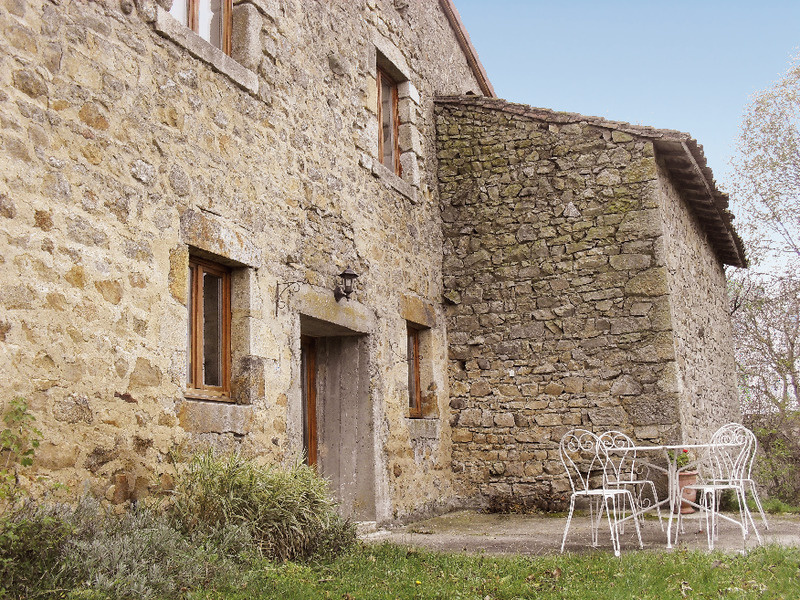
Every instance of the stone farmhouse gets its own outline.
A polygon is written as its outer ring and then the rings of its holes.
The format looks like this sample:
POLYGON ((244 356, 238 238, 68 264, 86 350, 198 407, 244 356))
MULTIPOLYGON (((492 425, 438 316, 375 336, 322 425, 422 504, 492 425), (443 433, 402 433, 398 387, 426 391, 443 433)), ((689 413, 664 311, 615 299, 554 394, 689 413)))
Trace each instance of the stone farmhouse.
POLYGON ((328 478, 344 514, 366 521, 402 520, 466 504, 559 506, 566 490, 556 445, 568 427, 620 428, 641 441, 692 440, 738 413, 723 265, 745 266, 742 247, 699 145, 688 135, 508 103, 497 98, 451 0, 2 0, 0 14, 0 379, 3 400, 26 397, 44 438, 28 485, 43 476, 121 503, 169 488, 178 452, 210 444, 280 463, 304 457, 328 478))

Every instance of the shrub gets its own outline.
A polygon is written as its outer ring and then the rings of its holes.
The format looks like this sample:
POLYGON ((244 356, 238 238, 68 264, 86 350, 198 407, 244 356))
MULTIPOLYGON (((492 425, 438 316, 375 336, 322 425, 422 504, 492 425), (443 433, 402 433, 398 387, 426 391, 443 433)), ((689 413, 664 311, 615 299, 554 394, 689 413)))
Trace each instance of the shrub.
POLYGON ((256 547, 267 558, 282 560, 308 559, 315 556, 336 554, 350 547, 355 541, 355 527, 339 517, 330 498, 327 482, 305 464, 297 463, 287 468, 258 465, 254 460, 245 458, 238 453, 219 455, 209 450, 193 456, 186 470, 178 475, 172 513, 181 528, 190 534, 230 526, 242 526, 247 528, 256 547))
POLYGON ((798 441, 800 433, 800 413, 788 412, 784 414, 757 414, 748 416, 747 423, 753 430, 758 440, 760 451, 755 463, 754 476, 766 491, 766 495, 791 505, 798 505, 800 501, 800 445, 798 441))
POLYGON ((229 526, 215 532, 188 537, 174 526, 170 518, 160 510, 145 507, 133 509, 118 516, 98 508, 96 514, 101 525, 92 536, 84 536, 71 540, 64 557, 64 567, 66 571, 80 574, 77 586, 105 593, 108 597, 123 599, 131 598, 142 599, 180 596, 182 591, 224 579, 236 572, 242 554, 246 552, 250 540, 248 532, 244 527, 229 526))
POLYGON ((27 403, 24 398, 15 398, 4 409, 2 419, 5 426, 0 433, 0 454, 4 458, 0 467, 0 499, 6 508, 22 497, 18 484, 18 472, 20 468, 32 466, 35 452, 39 445, 39 437, 41 433, 32 425, 35 419, 29 411, 27 403))
POLYGON ((58 578, 60 570, 60 559, 69 540, 75 531, 70 518, 71 509, 63 506, 40 506, 28 500, 23 504, 6 512, 0 522, 0 590, 6 594, 12 593, 16 597, 22 597, 33 590, 45 589, 52 585, 58 578))

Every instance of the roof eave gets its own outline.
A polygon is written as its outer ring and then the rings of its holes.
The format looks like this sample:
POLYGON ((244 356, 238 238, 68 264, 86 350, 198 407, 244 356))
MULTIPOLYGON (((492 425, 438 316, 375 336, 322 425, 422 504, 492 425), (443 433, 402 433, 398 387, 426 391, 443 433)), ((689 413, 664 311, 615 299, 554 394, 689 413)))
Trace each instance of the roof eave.
POLYGON ((468 63, 476 78, 479 86, 484 95, 491 97, 496 97, 493 87, 473 45, 457 10, 452 0, 439 0, 439 3, 447 18, 455 34, 461 48, 464 53, 468 63))

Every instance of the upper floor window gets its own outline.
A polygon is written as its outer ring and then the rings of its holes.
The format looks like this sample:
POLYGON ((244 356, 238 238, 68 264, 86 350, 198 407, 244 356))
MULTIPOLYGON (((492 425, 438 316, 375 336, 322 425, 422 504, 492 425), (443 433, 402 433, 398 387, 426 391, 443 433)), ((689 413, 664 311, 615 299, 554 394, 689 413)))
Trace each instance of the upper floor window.
POLYGON ((187 396, 226 400, 230 398, 231 330, 231 276, 230 269, 223 265, 190 256, 189 267, 189 316, 187 342, 188 363, 187 376, 187 396))
POLYGON ((386 167, 396 174, 401 175, 399 143, 398 90, 397 82, 383 70, 378 68, 377 72, 379 135, 378 145, 380 161, 386 167))
POLYGON ((231 50, 232 6, 232 0, 174 0, 170 13, 181 23, 191 29, 211 44, 230 56, 231 50))

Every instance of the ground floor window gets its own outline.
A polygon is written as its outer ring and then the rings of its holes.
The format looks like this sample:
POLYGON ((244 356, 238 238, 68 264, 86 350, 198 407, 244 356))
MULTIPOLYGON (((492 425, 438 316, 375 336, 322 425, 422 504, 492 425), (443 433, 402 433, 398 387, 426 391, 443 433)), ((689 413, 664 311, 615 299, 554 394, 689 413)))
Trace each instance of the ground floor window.
POLYGON ((409 406, 409 417, 414 418, 422 418, 422 402, 420 382, 420 329, 412 324, 407 322, 407 352, 408 374, 409 406))
POLYGON ((191 256, 189 263, 189 312, 187 342, 188 365, 187 374, 187 396, 226 400, 230 398, 230 373, 231 351, 230 331, 231 327, 231 278, 230 269, 223 265, 191 256))

